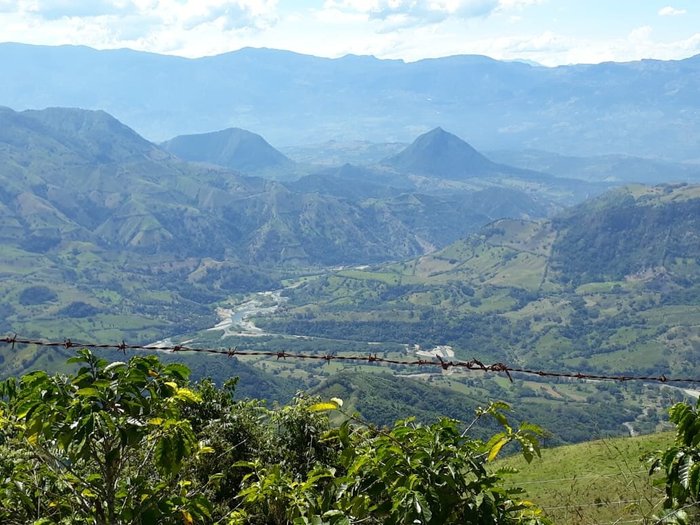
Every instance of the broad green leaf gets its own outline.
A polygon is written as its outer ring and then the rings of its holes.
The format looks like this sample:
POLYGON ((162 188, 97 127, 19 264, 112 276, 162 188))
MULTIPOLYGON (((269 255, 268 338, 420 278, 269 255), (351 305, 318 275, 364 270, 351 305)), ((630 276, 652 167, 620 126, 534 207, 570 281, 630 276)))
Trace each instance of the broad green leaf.
POLYGON ((494 460, 499 453, 503 446, 507 444, 510 440, 507 436, 503 436, 490 448, 487 460, 490 462, 494 460))
POLYGON ((95 498, 97 495, 91 490, 87 488, 86 488, 81 491, 81 495, 88 498, 95 498))
POLYGON ((190 369, 185 365, 177 363, 173 363, 168 365, 164 368, 164 372, 174 376, 183 381, 187 380, 190 375, 190 369))
POLYGON ((187 388, 178 388, 176 392, 176 398, 187 402, 194 403, 198 403, 202 401, 201 396, 198 394, 187 388))
POLYGON ((330 411, 338 409, 338 405, 333 402, 322 402, 311 405, 308 409, 312 412, 330 411))
POLYGON ((423 516, 425 522, 429 522, 432 518, 432 512, 425 498, 422 494, 418 492, 414 492, 414 502, 416 510, 418 514, 423 516))
POLYGON ((104 368, 104 372, 108 373, 113 371, 119 369, 123 368, 127 366, 127 363, 119 361, 116 361, 109 364, 104 368))
POLYGON ((694 464, 693 458, 689 455, 685 455, 680 466, 679 471, 679 480, 681 485, 684 489, 688 489, 690 485, 690 478, 691 470, 694 464))
POLYGON ((16 412, 16 416, 21 419, 23 419, 27 416, 30 411, 38 405, 38 401, 32 400, 24 404, 19 407, 16 412))
POLYGON ((76 393, 77 395, 87 397, 91 396, 95 396, 95 397, 100 395, 100 393, 98 389, 91 387, 88 387, 84 388, 80 388, 76 393))
POLYGON ((198 454, 211 454, 215 453, 215 449, 212 447, 204 445, 200 445, 197 451, 198 454))
POLYGON ((185 509, 182 509, 181 511, 183 522, 186 525, 193 525, 194 523, 193 517, 189 511, 185 509))

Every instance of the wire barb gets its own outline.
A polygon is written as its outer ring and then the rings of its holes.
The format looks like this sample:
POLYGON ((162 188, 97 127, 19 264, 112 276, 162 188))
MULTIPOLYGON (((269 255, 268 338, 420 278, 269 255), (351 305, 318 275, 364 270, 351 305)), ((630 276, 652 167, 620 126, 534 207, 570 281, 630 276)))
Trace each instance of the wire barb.
POLYGON ((4 342, 11 344, 11 347, 14 351, 17 338, 17 334, 15 334, 11 337, 13 338, 7 337, 6 337, 4 342))

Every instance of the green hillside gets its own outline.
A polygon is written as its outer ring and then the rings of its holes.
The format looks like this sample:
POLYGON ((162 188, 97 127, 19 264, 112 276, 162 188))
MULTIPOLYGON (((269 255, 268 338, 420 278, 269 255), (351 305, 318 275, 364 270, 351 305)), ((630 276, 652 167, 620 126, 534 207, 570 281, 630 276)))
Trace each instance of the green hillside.
MULTIPOLYGON (((411 257, 442 245, 490 220, 495 213, 541 216, 549 212, 549 206, 517 191, 475 194, 469 199, 481 205, 470 212, 457 197, 416 194, 411 183, 397 192, 390 189, 383 197, 360 195, 353 199, 342 193, 356 184, 352 176, 341 183, 336 194, 244 176, 224 169, 187 164, 149 141, 104 112, 62 108, 17 112, 4 107, 0 111, 0 293, 4 299, 0 311, 0 332, 61 340, 150 342, 200 331, 217 324, 216 308, 241 294, 282 287, 281 280, 334 264, 377 262, 411 257)), ((220 368, 189 355, 188 362, 198 377, 215 374, 220 378, 236 375, 251 377, 251 392, 272 399, 287 399, 303 383, 291 373, 277 378, 260 368, 244 368, 228 363, 220 368)), ((271 162, 263 138, 229 131, 218 137, 219 154, 249 163, 238 168, 287 169, 289 164, 273 153, 271 162)), ((26 347, 0 350, 3 376, 17 375, 34 368, 61 369, 62 354, 26 347)), ((207 135, 198 139, 210 148, 218 143, 207 135)), ((403 175, 394 173, 392 181, 409 180, 403 175)), ((385 180, 378 185, 389 188, 385 180)))
POLYGON ((549 222, 496 221, 472 236, 431 254, 409 261, 365 269, 341 270, 307 282, 288 292, 291 307, 284 316, 264 321, 264 326, 281 332, 429 345, 450 344, 463 359, 475 356, 485 360, 501 358, 531 366, 548 366, 553 358, 561 366, 592 371, 645 372, 683 374, 697 373, 698 327, 695 314, 698 309, 698 265, 700 201, 698 187, 689 186, 649 188, 631 187, 585 204, 549 222), (597 268, 611 268, 602 275, 597 268))
POLYGON ((622 523, 651 521, 654 514, 659 514, 664 494, 663 487, 654 486, 649 475, 649 462, 647 457, 655 452, 666 449, 674 441, 672 432, 637 437, 613 438, 554 448, 544 448, 541 457, 528 464, 518 456, 498 461, 498 467, 508 466, 518 469, 517 483, 525 489, 532 500, 538 502, 555 523, 571 525, 617 522, 622 523))
POLYGON ((634 186, 612 192, 587 202, 557 217, 555 227, 559 233, 552 256, 552 269, 560 274, 562 279, 577 284, 635 278, 648 280, 653 275, 658 281, 666 281, 667 286, 678 285, 687 286, 699 278, 700 262, 700 188, 696 186, 669 185, 654 187, 634 186))
MULTIPOLYGON (((468 422, 477 408, 490 401, 506 401, 513 407, 512 417, 515 421, 536 423, 548 432, 545 442, 548 446, 584 441, 624 433, 624 422, 633 422, 637 431, 653 432, 659 423, 657 413, 662 414, 674 397, 660 396, 651 389, 634 387, 606 388, 599 385, 580 385, 569 382, 536 382, 520 376, 513 385, 505 378, 494 376, 431 373, 427 370, 418 371, 403 367, 396 367, 391 371, 373 366, 353 366, 327 373, 323 382, 311 390, 325 398, 339 397, 346 400, 348 410, 357 410, 366 420, 383 425, 390 425, 394 420, 413 417, 422 422, 429 423, 435 421, 437 414, 468 422), (643 398, 646 408, 644 415, 639 405, 643 398), (618 406, 613 410, 609 409, 612 402, 618 406)), ((483 431, 494 430, 487 426, 483 431)))
MULTIPOLYGON (((0 291, 6 298, 0 329, 53 337, 69 328, 73 337, 107 339, 123 336, 133 340, 146 341, 187 332, 215 324, 214 307, 234 294, 280 287, 279 279, 329 265, 375 263, 412 257, 445 244, 499 215, 543 216, 554 206, 515 190, 501 191, 493 189, 442 196, 416 193, 413 185, 381 196, 359 195, 354 199, 343 196, 343 188, 355 186, 354 174, 345 178, 335 193, 242 176, 227 170, 184 163, 104 112, 62 108, 17 112, 4 107, 0 109, 0 291)), ((227 134, 226 146, 245 148, 244 143, 227 134)), ((408 180, 405 175, 394 173, 392 181, 408 180)), ((393 182, 379 181, 381 187, 390 188, 393 182)))
POLYGON ((142 254, 175 254, 259 264, 312 265, 406 257, 423 252, 415 236, 395 217, 379 215, 366 207, 330 196, 292 192, 277 183, 241 176, 227 171, 190 165, 178 160, 141 137, 105 113, 68 109, 16 113, 5 109, 0 115, 4 138, 0 143, 0 180, 3 184, 1 203, 3 240, 34 252, 49 254, 52 247, 61 250, 67 241, 85 242, 105 251, 132 251, 142 254))
MULTIPOLYGON (((700 202, 697 186, 638 187, 634 186, 599 198, 546 222, 502 220, 494 222, 477 233, 436 252, 409 261, 372 267, 345 269, 308 279, 284 293, 289 298, 284 310, 257 320, 268 332, 317 338, 319 346, 372 343, 378 350, 396 348, 405 358, 447 344, 458 359, 505 363, 526 368, 590 373, 690 377, 700 377, 700 299, 698 277, 698 214, 691 212, 700 202), (611 275, 594 273, 600 259, 613 261, 611 275), (579 244, 571 242, 579 232, 586 233, 579 244), (667 217, 657 225, 650 217, 667 217), (628 222, 615 222, 615 217, 626 217, 628 222)), ((630 389, 630 385, 612 383, 601 385, 565 382, 553 385, 554 391, 533 382, 511 394, 493 391, 493 398, 518 399, 517 406, 542 407, 537 420, 563 441, 578 441, 599 431, 602 435, 654 430, 664 418, 663 404, 688 394, 681 389, 655 386, 630 389), (583 412, 595 419, 566 429, 566 418, 557 417, 559 402, 573 410, 579 401, 583 412), (585 409, 589 403, 600 403, 599 408, 585 409)), ((456 391, 473 388, 471 380, 457 374, 447 378, 438 374, 433 380, 456 391)))

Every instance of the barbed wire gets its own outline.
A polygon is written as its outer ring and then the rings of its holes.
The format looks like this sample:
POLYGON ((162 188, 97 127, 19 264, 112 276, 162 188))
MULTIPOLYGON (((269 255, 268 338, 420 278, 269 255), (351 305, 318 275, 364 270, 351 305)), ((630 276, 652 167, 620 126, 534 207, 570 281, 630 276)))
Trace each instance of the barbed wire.
POLYGON ((638 381, 669 383, 700 383, 699 378, 681 378, 667 377, 663 374, 657 376, 649 375, 629 375, 625 374, 611 375, 564 371, 548 371, 509 366, 501 362, 485 364, 478 360, 462 361, 446 360, 440 356, 436 356, 436 360, 404 360, 380 357, 376 354, 360 355, 345 355, 317 353, 313 354, 278 351, 250 350, 240 350, 236 347, 220 348, 192 347, 183 345, 139 344, 128 344, 124 341, 117 343, 76 342, 69 338, 59 341, 50 341, 46 339, 30 339, 14 335, 1 338, 0 342, 13 347, 18 344, 23 344, 49 348, 62 348, 67 349, 76 348, 120 350, 125 354, 127 350, 140 351, 154 351, 178 353, 184 352, 212 354, 233 357, 266 357, 280 359, 295 359, 324 361, 328 363, 334 361, 357 362, 405 366, 414 366, 439 368, 446 371, 450 369, 502 373, 513 383, 513 373, 542 377, 621 382, 638 381))
POLYGON ((608 501, 604 501, 589 503, 575 504, 556 506, 542 506, 542 509, 547 510, 579 509, 580 508, 597 507, 602 508, 615 505, 624 505, 644 503, 644 499, 637 499, 635 500, 624 500, 608 501))

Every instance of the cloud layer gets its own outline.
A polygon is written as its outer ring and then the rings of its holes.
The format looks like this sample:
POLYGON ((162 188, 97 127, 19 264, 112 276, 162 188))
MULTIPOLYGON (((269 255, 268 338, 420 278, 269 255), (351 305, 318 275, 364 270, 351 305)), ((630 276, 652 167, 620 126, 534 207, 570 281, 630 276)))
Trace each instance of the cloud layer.
POLYGON ((220 53, 248 46, 288 49, 299 52, 333 57, 351 53, 409 60, 455 54, 482 54, 501 59, 527 59, 547 65, 647 58, 681 58, 700 53, 700 21, 695 11, 676 6, 650 7, 644 3, 630 3, 635 11, 606 17, 617 26, 602 36, 599 30, 600 22, 612 8, 603 0, 590 0, 584 11, 576 0, 396 0, 180 0, 0 0, 0 40, 44 44, 78 44, 101 48, 124 47, 193 57, 220 53), (627 24, 632 17, 637 25, 627 24))

